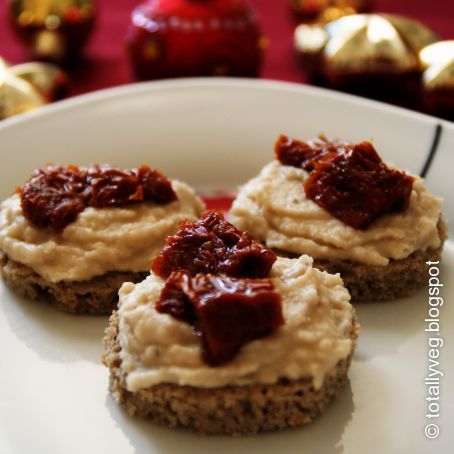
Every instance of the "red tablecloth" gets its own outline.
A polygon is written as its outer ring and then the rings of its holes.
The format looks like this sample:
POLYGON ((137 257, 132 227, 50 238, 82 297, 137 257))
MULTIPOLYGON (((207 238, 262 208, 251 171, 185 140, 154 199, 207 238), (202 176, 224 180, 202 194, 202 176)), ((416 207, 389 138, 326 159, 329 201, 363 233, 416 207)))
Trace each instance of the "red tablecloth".
MULTIPOLYGON (((75 95, 103 88, 129 83, 132 79, 123 48, 123 40, 129 20, 131 10, 141 0, 98 0, 99 10, 96 29, 85 52, 86 57, 77 67, 73 73, 70 94, 75 95)), ((289 0, 250 0, 259 13, 263 29, 269 40, 269 44, 262 73, 263 78, 300 82, 305 82, 304 77, 297 64, 292 47, 292 35, 295 24, 289 12, 288 5, 289 0)), ((375 11, 397 13, 418 19, 434 29, 444 39, 454 39, 454 13, 451 0, 375 0, 375 11)), ((27 53, 11 32, 7 22, 6 13, 7 0, 1 0, 0 5, 0 55, 13 63, 31 60, 27 53)))

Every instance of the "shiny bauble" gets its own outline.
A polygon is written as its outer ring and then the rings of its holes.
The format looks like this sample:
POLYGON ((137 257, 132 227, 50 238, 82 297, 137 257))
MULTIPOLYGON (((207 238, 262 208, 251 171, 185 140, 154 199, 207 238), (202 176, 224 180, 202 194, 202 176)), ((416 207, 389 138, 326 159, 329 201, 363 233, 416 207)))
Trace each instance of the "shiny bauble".
POLYGON ((197 76, 231 76, 254 77, 259 75, 265 41, 261 33, 255 12, 245 0, 150 0, 135 8, 132 13, 130 26, 126 39, 126 46, 135 78, 139 80, 165 78, 197 76))
POLYGON ((38 107, 43 106, 46 102, 42 95, 28 82, 12 75, 7 71, 0 71, 0 120, 19 114, 33 110, 38 107))
POLYGON ((52 102, 63 98, 67 93, 69 85, 69 78, 65 72, 53 64, 37 62, 28 62, 9 67, 9 73, 28 82, 36 88, 47 102, 52 102))
POLYGON ((436 41, 438 37, 433 31, 418 21, 395 15, 360 14, 358 15, 346 16, 326 24, 318 25, 301 24, 296 28, 294 36, 295 48, 300 58, 302 67, 313 81, 334 88, 389 101, 401 96, 411 102, 417 92, 422 70, 418 52, 424 47, 436 41))
POLYGON ((420 59, 424 69, 422 80, 422 91, 424 104, 428 112, 448 119, 454 122, 454 40, 448 40, 435 43, 423 48, 420 53, 420 59))

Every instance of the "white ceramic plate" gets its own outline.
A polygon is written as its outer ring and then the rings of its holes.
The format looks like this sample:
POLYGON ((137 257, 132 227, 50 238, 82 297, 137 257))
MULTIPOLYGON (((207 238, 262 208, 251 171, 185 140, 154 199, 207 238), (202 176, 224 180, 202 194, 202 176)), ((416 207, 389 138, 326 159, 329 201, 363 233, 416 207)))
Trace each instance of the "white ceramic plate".
MULTIPOLYGON (((444 340, 440 360, 442 372, 439 418, 428 421, 425 378, 428 374, 428 334, 424 332, 428 308, 428 292, 425 288, 415 297, 391 303, 358 305, 362 332, 350 374, 350 381, 339 400, 332 404, 325 415, 305 427, 241 439, 222 437, 202 438, 182 430, 170 430, 127 416, 116 404, 107 392, 108 371, 100 363, 102 334, 108 318, 72 316, 61 313, 48 306, 18 298, 0 283, 0 453, 198 453, 379 453, 409 453, 452 452, 454 409, 453 355, 454 347, 454 284, 448 280, 454 272, 454 246, 447 242, 441 274, 445 303, 441 310, 441 336, 444 340), (431 421, 440 427, 439 439, 427 440, 423 429, 431 421)), ((355 140, 372 138, 383 158, 415 173, 426 172, 428 184, 432 191, 445 197, 445 214, 454 221, 454 207, 451 193, 454 162, 454 128, 452 124, 392 107, 328 91, 275 82, 232 80, 195 79, 134 85, 105 91, 56 104, 27 115, 3 121, 0 125, 0 198, 6 197, 37 167, 49 162, 85 164, 92 162, 107 162, 127 167, 148 163, 203 190, 232 189, 255 174, 272 156, 272 145, 280 132, 306 139, 319 133, 355 140)))

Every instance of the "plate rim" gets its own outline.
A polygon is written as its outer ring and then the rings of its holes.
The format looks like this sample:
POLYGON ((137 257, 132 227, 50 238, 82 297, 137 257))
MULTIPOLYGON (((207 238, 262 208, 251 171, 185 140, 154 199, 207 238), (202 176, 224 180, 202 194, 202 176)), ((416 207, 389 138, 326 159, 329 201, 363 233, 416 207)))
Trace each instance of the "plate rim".
POLYGON ((393 114, 411 120, 417 120, 433 124, 442 124, 443 128, 450 130, 454 133, 454 123, 447 120, 383 102, 366 98, 359 96, 330 89, 308 85, 301 83, 267 79, 255 79, 227 77, 195 77, 139 82, 131 83, 102 89, 71 97, 45 105, 34 110, 3 119, 0 123, 0 134, 4 131, 70 110, 84 107, 93 104, 106 102, 110 100, 127 96, 157 91, 163 91, 171 89, 194 88, 222 88, 227 89, 244 88, 267 91, 274 91, 313 95, 324 98, 328 98, 336 102, 350 103, 367 109, 378 110, 385 114, 393 114))

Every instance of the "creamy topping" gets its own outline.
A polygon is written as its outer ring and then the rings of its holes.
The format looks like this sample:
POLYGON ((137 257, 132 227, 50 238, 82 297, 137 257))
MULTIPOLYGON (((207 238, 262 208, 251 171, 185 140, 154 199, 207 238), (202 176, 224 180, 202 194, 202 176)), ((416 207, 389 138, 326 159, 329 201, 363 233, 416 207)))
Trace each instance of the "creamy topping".
POLYGON ((242 187, 230 213, 230 220, 241 230, 249 231, 256 239, 266 242, 269 247, 297 254, 308 254, 317 259, 342 260, 351 260, 365 264, 386 266, 390 259, 404 259, 417 250, 440 247, 441 241, 437 226, 441 213, 442 200, 430 194, 425 187, 422 179, 415 177, 409 208, 405 212, 383 215, 366 230, 356 230, 333 217, 326 211, 307 198, 304 191, 303 183, 308 174, 305 170, 282 165, 274 161, 264 167, 259 175, 242 187))
POLYGON ((191 188, 181 182, 173 180, 172 186, 179 200, 163 205, 147 202, 118 207, 98 208, 89 207, 79 214, 75 222, 71 223, 60 233, 55 233, 49 228, 35 228, 23 215, 19 195, 15 194, 3 202, 0 208, 0 249, 13 260, 28 266, 50 282, 87 280, 110 271, 129 271, 136 272, 149 270, 150 259, 159 253, 168 235, 172 235, 177 231, 179 222, 184 219, 195 221, 203 209, 203 204, 191 188))
POLYGON ((191 326, 167 314, 157 312, 154 305, 160 294, 165 280, 152 274, 139 284, 126 283, 120 288, 119 316, 119 333, 118 338, 121 348, 122 369, 127 373, 126 381, 127 389, 133 392, 160 383, 172 383, 207 388, 230 385, 273 384, 283 377, 293 380, 312 376, 314 386, 318 388, 322 385, 325 374, 334 368, 337 362, 350 354, 353 346, 350 337, 354 310, 349 302, 350 297, 340 277, 312 268, 312 259, 306 255, 296 259, 279 258, 274 264, 270 274, 275 290, 281 294, 283 314, 286 323, 268 336, 251 342, 244 346, 232 361, 216 367, 209 366, 202 360, 200 340, 193 334, 191 326))

